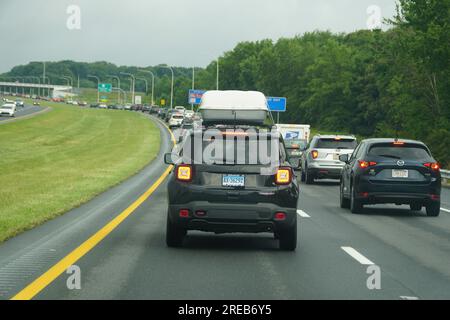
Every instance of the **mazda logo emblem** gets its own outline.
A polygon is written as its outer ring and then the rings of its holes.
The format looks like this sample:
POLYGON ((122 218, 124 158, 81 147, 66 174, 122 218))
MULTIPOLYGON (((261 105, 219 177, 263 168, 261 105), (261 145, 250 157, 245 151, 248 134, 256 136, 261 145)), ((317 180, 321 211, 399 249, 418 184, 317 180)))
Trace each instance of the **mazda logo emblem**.
POLYGON ((397 163, 398 166, 403 167, 405 164, 406 163, 402 160, 399 160, 397 163))

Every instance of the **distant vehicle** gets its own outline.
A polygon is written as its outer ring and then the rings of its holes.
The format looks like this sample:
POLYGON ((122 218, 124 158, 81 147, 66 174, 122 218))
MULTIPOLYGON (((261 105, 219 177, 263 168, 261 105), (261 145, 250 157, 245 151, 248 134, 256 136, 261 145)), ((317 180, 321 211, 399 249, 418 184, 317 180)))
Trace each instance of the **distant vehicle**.
POLYGON ((340 159, 341 154, 352 154, 357 145, 357 141, 356 137, 352 136, 326 135, 315 135, 311 141, 308 148, 303 153, 301 157, 301 180, 307 184, 311 184, 314 183, 314 179, 340 179, 342 170, 345 164, 340 159))
POLYGON ((294 168, 299 169, 301 166, 301 157, 303 153, 306 149, 310 136, 310 125, 283 124, 278 124, 277 128, 283 137, 287 151, 291 161, 290 161, 294 168))
POLYGON ((310 125, 306 125, 286 124, 277 124, 277 128, 283 137, 284 140, 304 140, 309 141, 310 137, 310 125))
POLYGON ((191 110, 186 110, 184 113, 184 117, 187 119, 193 119, 193 118, 195 114, 195 112, 191 110))
POLYGON ((174 109, 178 112, 184 113, 186 109, 185 107, 181 106, 176 106, 174 109))
POLYGON ((361 142, 352 156, 345 154, 340 156, 340 160, 346 164, 341 174, 340 201, 341 208, 350 208, 352 213, 361 213, 364 205, 389 203, 399 205, 408 204, 413 211, 420 211, 424 206, 428 216, 435 217, 439 216, 441 208, 441 181, 440 166, 434 158, 426 145, 421 142, 410 140, 384 139, 369 139, 361 142))
POLYGON ((159 118, 163 119, 163 121, 166 117, 168 110, 165 108, 161 108, 158 113, 159 118))
POLYGON ((23 101, 18 99, 15 101, 15 103, 17 107, 22 107, 22 109, 25 105, 23 101))
POLYGON ((173 113, 171 117, 168 122, 169 128, 179 127, 182 125, 184 118, 183 114, 179 113, 173 113))
POLYGON ((14 117, 15 115, 16 109, 16 105, 13 103, 5 103, 7 104, 3 104, 0 108, 0 116, 5 116, 14 117))
POLYGON ((124 110, 131 111, 132 110, 132 106, 128 104, 124 106, 124 110))
POLYGON ((90 108, 98 108, 99 106, 99 104, 93 103, 95 104, 90 104, 90 108))
POLYGON ((105 104, 101 104, 97 107, 100 109, 108 109, 108 106, 105 104))
POLYGON ((36 106, 40 106, 40 102, 38 101, 33 101, 33 105, 36 106))
POLYGON ((85 101, 82 101, 77 103, 79 104, 77 105, 82 106, 86 106, 89 104, 85 101))

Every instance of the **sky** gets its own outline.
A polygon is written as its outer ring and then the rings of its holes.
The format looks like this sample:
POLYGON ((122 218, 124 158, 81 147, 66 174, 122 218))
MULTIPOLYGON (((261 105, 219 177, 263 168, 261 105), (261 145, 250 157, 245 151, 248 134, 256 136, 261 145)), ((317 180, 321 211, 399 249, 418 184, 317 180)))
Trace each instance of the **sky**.
POLYGON ((161 64, 190 67, 194 66, 203 67, 227 51, 232 50, 238 42, 291 37, 315 30, 328 30, 334 32, 350 32, 361 29, 367 29, 378 17, 391 18, 395 12, 395 0, 125 0, 0 0, 0 72, 7 72, 14 66, 32 61, 49 61, 70 60, 90 62, 97 61, 108 61, 119 65, 146 66, 161 64))

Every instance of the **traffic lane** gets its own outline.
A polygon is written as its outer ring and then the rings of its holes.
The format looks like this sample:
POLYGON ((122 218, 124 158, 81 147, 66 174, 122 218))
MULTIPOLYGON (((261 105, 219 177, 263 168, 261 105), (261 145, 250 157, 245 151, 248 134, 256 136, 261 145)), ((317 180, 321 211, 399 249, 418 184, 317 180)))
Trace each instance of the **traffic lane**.
MULTIPOLYGON (((450 188, 446 187, 444 187, 442 188, 441 199, 441 207, 445 209, 450 210, 450 188)), ((450 212, 448 212, 446 213, 450 213, 450 212)))
POLYGON ((161 149, 156 159, 140 172, 123 183, 107 191, 85 204, 59 217, 9 240, 0 245, 0 299, 6 299, 10 298, 46 271, 124 210, 148 189, 150 184, 158 179, 167 166, 163 165, 163 154, 169 150, 171 139, 164 126, 157 122, 161 131, 161 149))
POLYGON ((215 235, 197 232, 190 232, 182 249, 168 249, 165 244, 165 229, 167 204, 165 186, 162 186, 136 213, 126 221, 109 237, 76 264, 81 268, 82 280, 82 290, 68 290, 66 284, 68 275, 62 275, 37 297, 41 299, 300 299, 365 298, 377 298, 366 287, 366 269, 356 262, 344 255, 331 239, 314 225, 306 221, 300 223, 300 246, 297 253, 278 251, 277 241, 270 235, 215 235))
MULTIPOLYGON (((340 246, 357 245, 357 241, 347 241, 348 230, 336 233, 322 227, 322 223, 313 219, 299 219, 299 249, 295 252, 278 251, 278 242, 270 235, 216 235, 190 231, 182 249, 170 249, 165 246, 165 234, 167 199, 165 185, 159 188, 137 211, 94 249, 76 263, 81 269, 81 290, 68 290, 67 285, 68 275, 64 274, 39 294, 38 299, 395 299, 407 291, 400 285, 387 281, 388 290, 374 291, 367 288, 367 267, 345 253, 340 246)), ((323 209, 306 197, 302 201, 313 208, 310 213, 323 209)), ((321 215, 326 217, 326 213, 322 211, 321 215)))
POLYGON ((369 206, 365 209, 363 214, 355 215, 346 210, 339 207, 339 184, 335 182, 324 181, 312 186, 301 185, 302 193, 307 197, 313 200, 314 206, 305 208, 305 211, 312 210, 318 204, 324 209, 312 214, 312 219, 319 215, 319 221, 330 233, 339 234, 346 232, 349 242, 356 242, 359 248, 368 254, 376 264, 380 266, 382 271, 384 287, 386 283, 397 283, 403 286, 406 290, 411 292, 405 296, 418 296, 424 299, 435 299, 450 298, 450 270, 448 266, 450 262, 450 215, 444 212, 437 218, 427 218, 425 211, 417 212, 410 211, 408 206, 399 207, 388 205, 369 206))
POLYGON ((22 108, 20 107, 16 109, 15 117, 12 117, 14 118, 4 116, 0 116, 0 121, 10 120, 15 118, 19 118, 23 116, 29 115, 43 110, 45 108, 43 108, 39 106, 34 106, 26 105, 26 106, 22 108))

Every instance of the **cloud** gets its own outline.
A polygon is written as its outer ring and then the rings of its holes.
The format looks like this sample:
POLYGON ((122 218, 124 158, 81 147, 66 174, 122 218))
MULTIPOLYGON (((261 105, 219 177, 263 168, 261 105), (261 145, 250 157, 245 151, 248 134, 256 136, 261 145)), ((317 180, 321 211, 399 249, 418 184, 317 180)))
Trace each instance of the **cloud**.
POLYGON ((370 5, 378 5, 381 9, 384 17, 392 17, 395 7, 395 0, 379 0, 378 3, 370 0, 270 0, 129 0, 125 1, 97 0, 1 0, 0 5, 0 37, 2 45, 7 45, 10 50, 3 50, 0 62, 0 72, 7 71, 13 66, 31 61, 72 59, 82 61, 92 61, 103 60, 122 65, 136 65, 145 66, 163 63, 182 66, 204 66, 225 51, 230 50, 240 41, 287 37, 313 30, 330 30, 336 32, 349 32, 366 27, 367 9, 370 5), (65 11, 69 5, 78 5, 81 10, 81 30, 69 30, 66 26, 68 15, 65 11))

